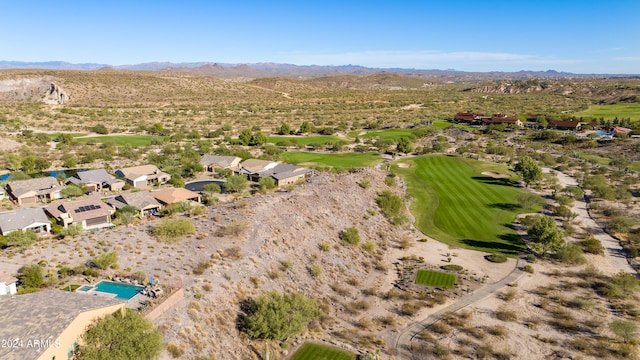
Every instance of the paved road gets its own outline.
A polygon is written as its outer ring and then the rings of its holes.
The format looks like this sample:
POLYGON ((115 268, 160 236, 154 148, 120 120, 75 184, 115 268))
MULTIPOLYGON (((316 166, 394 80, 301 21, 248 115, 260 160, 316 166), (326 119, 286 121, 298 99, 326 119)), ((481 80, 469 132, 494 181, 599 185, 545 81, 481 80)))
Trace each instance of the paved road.
POLYGON ((422 320, 411 324, 401 331, 396 340, 395 346, 397 359, 410 359, 411 353, 408 349, 412 341, 422 332, 434 323, 440 320, 448 314, 452 313, 481 300, 491 295, 502 288, 514 282, 520 278, 523 273, 522 269, 526 263, 525 260, 518 258, 515 266, 511 273, 497 282, 490 284, 478 289, 472 293, 459 299, 458 301, 442 309, 422 320))

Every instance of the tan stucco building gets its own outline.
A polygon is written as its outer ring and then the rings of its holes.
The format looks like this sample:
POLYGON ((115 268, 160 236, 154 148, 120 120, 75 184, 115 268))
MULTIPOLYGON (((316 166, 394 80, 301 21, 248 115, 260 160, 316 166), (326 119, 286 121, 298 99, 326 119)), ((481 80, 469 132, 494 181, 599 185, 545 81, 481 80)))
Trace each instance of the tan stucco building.
POLYGON ((7 360, 65 360, 73 358, 83 333, 96 319, 121 311, 124 317, 126 301, 114 298, 57 290, 49 290, 40 292, 22 295, 0 296, 0 318, 2 322, 0 329, 0 339, 6 342, 0 349, 0 359, 7 360))

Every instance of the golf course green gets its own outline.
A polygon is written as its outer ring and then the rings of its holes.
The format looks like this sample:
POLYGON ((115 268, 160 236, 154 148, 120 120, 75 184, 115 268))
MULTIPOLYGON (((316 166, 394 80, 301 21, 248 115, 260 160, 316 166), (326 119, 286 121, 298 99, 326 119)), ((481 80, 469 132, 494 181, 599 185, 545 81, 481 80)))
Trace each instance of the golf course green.
POLYGON ((292 356, 291 360, 356 360, 356 355, 340 349, 315 343, 306 343, 292 356))
POLYGON ((357 153, 335 154, 326 154, 307 152, 285 152, 280 155, 280 160, 291 164, 316 165, 321 165, 345 169, 365 167, 373 166, 382 160, 379 154, 373 153, 357 153))
POLYGON ((518 177, 504 165, 485 162, 455 156, 433 155, 420 157, 403 160, 392 167, 392 171, 402 176, 407 185, 407 191, 413 198, 411 211, 416 219, 416 227, 425 234, 449 245, 482 251, 503 253, 508 256, 515 256, 526 248, 523 242, 511 225, 518 214, 532 209, 521 209, 516 202, 517 195, 525 190, 516 186, 518 177), (502 178, 496 174, 502 174, 502 178))

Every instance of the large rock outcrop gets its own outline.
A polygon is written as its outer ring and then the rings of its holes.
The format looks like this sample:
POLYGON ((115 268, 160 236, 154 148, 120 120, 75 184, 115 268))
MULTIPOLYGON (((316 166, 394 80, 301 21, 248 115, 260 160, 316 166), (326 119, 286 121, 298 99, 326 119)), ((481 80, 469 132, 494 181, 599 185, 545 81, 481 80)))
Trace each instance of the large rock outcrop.
POLYGON ((56 84, 52 82, 48 91, 47 92, 45 97, 43 101, 49 104, 60 104, 64 105, 69 99, 69 94, 56 84))
POLYGON ((64 104, 68 102, 70 98, 69 93, 54 82, 52 77, 44 76, 27 76, 23 77, 21 76, 11 75, 4 78, 0 78, 0 101, 14 102, 27 101, 41 101, 48 104, 64 104))

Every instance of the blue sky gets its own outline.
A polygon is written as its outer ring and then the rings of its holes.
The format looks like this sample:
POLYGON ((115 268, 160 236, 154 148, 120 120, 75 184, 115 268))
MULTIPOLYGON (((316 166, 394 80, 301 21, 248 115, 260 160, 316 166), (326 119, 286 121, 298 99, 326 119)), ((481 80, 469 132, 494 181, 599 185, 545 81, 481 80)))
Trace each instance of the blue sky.
POLYGON ((271 62, 305 65, 343 65, 350 64, 384 68, 451 69, 470 71, 558 70, 579 73, 615 73, 640 74, 640 0, 599 1, 548 0, 406 1, 252 1, 118 1, 27 1, 5 1, 0 8, 0 60, 89 62, 119 65, 156 61, 242 63, 271 62))

